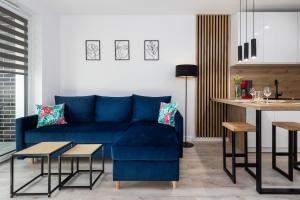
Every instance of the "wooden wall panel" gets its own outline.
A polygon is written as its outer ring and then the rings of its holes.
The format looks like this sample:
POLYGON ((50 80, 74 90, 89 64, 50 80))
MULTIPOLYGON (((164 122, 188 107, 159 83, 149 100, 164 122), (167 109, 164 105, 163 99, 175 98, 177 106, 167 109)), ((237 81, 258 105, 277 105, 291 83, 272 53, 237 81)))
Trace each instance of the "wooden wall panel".
POLYGON ((226 120, 226 106, 210 101, 211 98, 227 98, 228 92, 228 47, 229 25, 229 15, 199 15, 197 25, 198 34, 197 43, 198 53, 197 57, 199 69, 199 76, 197 80, 197 137, 222 137, 222 132, 221 123, 226 120))

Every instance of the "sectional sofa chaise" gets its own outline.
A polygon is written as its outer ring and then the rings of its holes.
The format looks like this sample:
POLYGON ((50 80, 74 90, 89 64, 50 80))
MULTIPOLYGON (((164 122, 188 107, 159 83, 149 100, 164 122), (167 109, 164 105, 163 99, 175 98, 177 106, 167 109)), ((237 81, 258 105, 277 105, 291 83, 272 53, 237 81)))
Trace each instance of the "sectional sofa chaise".
POLYGON ((37 128, 37 115, 20 118, 16 120, 16 145, 18 151, 37 143, 44 141, 71 141, 75 143, 100 143, 105 145, 105 155, 112 158, 113 162, 113 181, 179 181, 179 159, 182 155, 183 131, 183 118, 179 112, 176 113, 175 120, 175 127, 165 125, 157 123, 159 110, 160 102, 168 103, 172 100, 170 96, 160 97, 148 97, 136 95, 125 97, 114 97, 94 96, 85 96, 71 97, 55 96, 55 104, 65 103, 65 118, 68 123, 63 125, 56 125, 37 128))

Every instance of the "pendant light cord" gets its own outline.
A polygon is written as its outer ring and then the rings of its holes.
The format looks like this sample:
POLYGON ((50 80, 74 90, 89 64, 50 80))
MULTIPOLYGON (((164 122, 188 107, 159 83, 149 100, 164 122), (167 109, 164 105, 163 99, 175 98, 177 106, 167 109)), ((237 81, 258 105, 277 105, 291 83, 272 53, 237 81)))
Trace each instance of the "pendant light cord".
POLYGON ((254 29, 254 23, 255 25, 254 20, 255 20, 254 17, 255 19, 254 14, 254 0, 253 1, 253 11, 252 9, 253 13, 253 38, 255 38, 254 33, 255 32, 254 29))
POLYGON ((241 27, 242 29, 241 24, 242 24, 241 21, 242 19, 241 14, 242 16, 241 9, 241 0, 240 1, 240 34, 239 43, 241 46, 241 27))
POLYGON ((246 1, 246 13, 245 11, 246 15, 246 36, 245 40, 247 43, 247 9, 248 11, 247 4, 247 0, 246 1))

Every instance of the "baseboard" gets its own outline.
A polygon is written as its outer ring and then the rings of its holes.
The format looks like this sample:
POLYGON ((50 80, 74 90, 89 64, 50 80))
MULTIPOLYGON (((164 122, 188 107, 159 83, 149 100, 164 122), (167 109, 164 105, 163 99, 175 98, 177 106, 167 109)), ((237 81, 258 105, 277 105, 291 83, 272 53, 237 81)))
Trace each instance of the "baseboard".
POLYGON ((192 141, 197 142, 222 142, 222 138, 220 137, 198 137, 193 139, 192 140, 192 141))

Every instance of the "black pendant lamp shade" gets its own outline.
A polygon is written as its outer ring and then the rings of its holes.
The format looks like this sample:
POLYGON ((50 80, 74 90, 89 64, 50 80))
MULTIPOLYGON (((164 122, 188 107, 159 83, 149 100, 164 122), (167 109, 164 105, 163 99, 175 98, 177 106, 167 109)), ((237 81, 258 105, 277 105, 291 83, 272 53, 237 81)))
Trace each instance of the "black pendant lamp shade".
POLYGON ((244 59, 247 61, 249 58, 249 43, 247 42, 245 43, 244 44, 244 59))
POLYGON ((198 75, 198 69, 197 71, 198 66, 197 65, 187 64, 183 64, 179 65, 176 65, 176 77, 197 77, 198 75))
POLYGON ((251 58, 256 58, 256 53, 257 55, 256 48, 256 39, 254 38, 252 39, 251 40, 251 58))
POLYGON ((243 47, 244 46, 240 45, 238 47, 238 62, 242 62, 243 58, 242 52, 243 54, 243 47))

